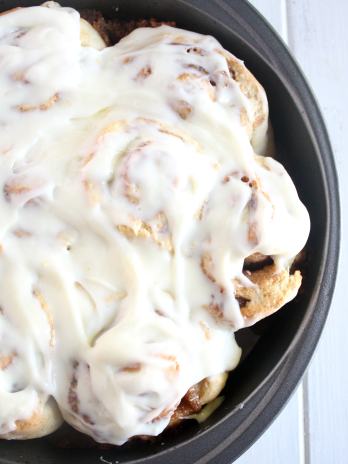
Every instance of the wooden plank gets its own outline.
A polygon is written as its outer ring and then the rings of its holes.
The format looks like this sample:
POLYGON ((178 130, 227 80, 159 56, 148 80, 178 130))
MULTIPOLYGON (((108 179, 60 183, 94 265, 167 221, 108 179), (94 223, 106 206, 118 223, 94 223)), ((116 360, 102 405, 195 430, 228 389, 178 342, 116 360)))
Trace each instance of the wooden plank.
MULTIPOLYGON (((304 462, 303 429, 303 393, 301 385, 292 398, 289 403, 270 427, 252 447, 241 457, 235 462, 238 464, 299 464, 304 462)), ((252 0, 251 2, 265 17, 280 34, 286 42, 288 38, 287 10, 285 0, 252 0)))
POLYGON ((308 383, 307 392, 309 417, 308 422, 307 461, 314 464, 341 463, 348 463, 348 403, 347 398, 348 372, 345 365, 348 354, 347 336, 348 316, 346 297, 346 283, 348 272, 348 246, 346 238, 348 231, 348 169, 347 142, 348 124, 345 112, 348 107, 347 77, 348 73, 348 35, 347 30, 348 2, 339 0, 292 0, 288 2, 289 35, 293 50, 319 100, 329 131, 339 174, 343 217, 342 224, 342 237, 340 270, 330 315, 317 351, 308 373, 308 383))

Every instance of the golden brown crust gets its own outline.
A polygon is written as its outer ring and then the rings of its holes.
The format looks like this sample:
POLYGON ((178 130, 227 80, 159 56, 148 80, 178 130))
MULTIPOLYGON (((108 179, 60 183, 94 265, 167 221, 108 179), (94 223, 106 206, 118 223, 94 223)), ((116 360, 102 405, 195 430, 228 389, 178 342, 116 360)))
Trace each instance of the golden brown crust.
POLYGON ((272 142, 268 139, 272 138, 272 133, 267 131, 268 123, 268 105, 266 95, 262 86, 247 68, 242 61, 239 60, 226 50, 222 49, 216 50, 226 59, 230 76, 239 86, 241 91, 251 104, 253 109, 253 115, 247 114, 246 110, 242 108, 240 116, 242 124, 247 128, 253 147, 258 154, 264 154, 265 150, 272 146, 272 142))
MULTIPOLYGON (((242 314, 246 321, 247 326, 253 324, 267 316, 274 313, 288 302, 295 297, 301 285, 302 279, 301 273, 297 270, 292 275, 287 269, 278 271, 271 257, 263 255, 258 252, 245 259, 244 272, 253 285, 247 287, 241 286, 239 282, 235 281, 236 290, 235 296, 240 306, 242 314)), ((219 287, 220 293, 224 293, 224 289, 216 280, 214 274, 213 263, 210 255, 203 255, 201 261, 201 267, 202 271, 210 281, 219 287)), ((224 323, 224 316, 223 309, 219 304, 211 303, 205 307, 215 319, 224 323)))
POLYGON ((276 266, 273 264, 253 272, 248 272, 248 277, 255 286, 247 287, 237 286, 236 291, 236 297, 242 299, 245 303, 241 308, 241 313, 250 325, 261 319, 275 312, 288 302, 295 297, 301 284, 302 280, 300 270, 291 275, 288 270, 277 271, 276 266))
POLYGON ((246 67, 243 63, 229 53, 223 50, 223 54, 226 58, 231 76, 239 85, 242 92, 253 104, 254 110, 254 118, 252 122, 252 127, 254 131, 265 121, 268 116, 265 106, 265 100, 264 91, 262 87, 250 71, 246 67))
POLYGON ((0 435, 0 439, 6 439, 10 440, 15 439, 20 440, 36 438, 42 437, 51 433, 58 429, 62 422, 62 418, 55 401, 50 397, 46 403, 38 408, 29 419, 16 421, 16 429, 6 434, 0 435))
POLYGON ((129 239, 140 238, 153 240, 154 243, 167 250, 171 253, 173 253, 173 247, 170 235, 167 230, 168 226, 167 223, 167 219, 163 213, 158 213, 153 222, 147 223, 139 219, 135 219, 131 225, 117 225, 116 228, 122 235, 129 239))

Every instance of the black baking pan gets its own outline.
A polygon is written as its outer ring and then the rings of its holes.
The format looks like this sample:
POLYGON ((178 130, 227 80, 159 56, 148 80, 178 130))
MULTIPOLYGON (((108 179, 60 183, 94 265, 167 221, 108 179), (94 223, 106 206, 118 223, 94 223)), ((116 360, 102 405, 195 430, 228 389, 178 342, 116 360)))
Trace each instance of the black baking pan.
MULTIPOLYGON (((132 441, 121 447, 99 447, 89 441, 76 440, 73 430, 64 428, 52 436, 35 440, 0 443, 0 463, 57 464, 65 463, 84 464, 110 463, 187 464, 200 463, 229 464, 245 451, 269 425, 289 398, 304 372, 316 346, 327 315, 334 287, 338 258, 340 233, 338 183, 331 149, 326 129, 314 98, 300 70, 279 37, 254 8, 242 0, 67 0, 59 3, 79 9, 94 8, 101 10, 107 17, 146 18, 175 21, 178 27, 213 35, 229 50, 242 59, 266 89, 270 105, 270 115, 275 135, 277 158, 284 164, 294 181, 302 200, 308 208, 311 219, 311 232, 306 251, 306 257, 303 268, 304 279, 300 294, 281 311, 247 331, 236 334, 246 354, 238 368, 231 375, 226 388, 222 405, 201 425, 189 420, 175 431, 149 441, 132 441)), ((29 6, 40 2, 0 0, 0 11, 17 6, 29 6)))

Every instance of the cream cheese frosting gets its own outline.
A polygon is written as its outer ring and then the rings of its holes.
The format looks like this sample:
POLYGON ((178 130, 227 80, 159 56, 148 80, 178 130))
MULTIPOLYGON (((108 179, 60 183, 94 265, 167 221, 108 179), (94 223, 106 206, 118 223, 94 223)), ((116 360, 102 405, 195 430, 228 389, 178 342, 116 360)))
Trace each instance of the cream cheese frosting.
POLYGON ((243 259, 255 252, 273 256, 280 268, 288 267, 308 239, 309 217, 287 172, 276 160, 257 154, 265 144, 267 118, 253 134, 251 124, 254 108, 229 74, 223 49, 214 38, 169 27, 137 29, 114 46, 98 50, 81 46, 79 14, 74 9, 52 6, 19 9, 0 18, 0 359, 9 361, 0 371, 0 434, 14 430, 16 421, 30 418, 40 403, 53 395, 66 421, 101 442, 121 444, 134 435, 158 435, 167 425, 173 411, 190 387, 207 377, 235 368, 241 354, 233 333, 247 324, 235 297, 235 281, 253 285, 243 273, 243 259), (207 309, 211 303, 220 304, 224 321, 217 321, 207 309), (214 278, 210 280, 202 270, 202 256, 209 256, 214 278))

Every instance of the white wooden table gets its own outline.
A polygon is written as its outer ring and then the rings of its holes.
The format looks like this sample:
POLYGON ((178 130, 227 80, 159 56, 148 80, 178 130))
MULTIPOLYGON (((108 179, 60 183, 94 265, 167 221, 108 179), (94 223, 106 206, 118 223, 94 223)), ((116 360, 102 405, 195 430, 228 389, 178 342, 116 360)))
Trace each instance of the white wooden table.
POLYGON ((328 127, 340 181, 342 220, 342 241, 339 273, 335 293, 327 323, 312 362, 301 384, 286 407, 267 431, 236 463, 241 464, 348 464, 348 371, 347 367, 348 349, 348 299, 346 295, 348 287, 348 120, 346 112, 348 108, 348 0, 250 0, 253 5, 265 16, 286 42, 300 64, 318 100, 328 127))

